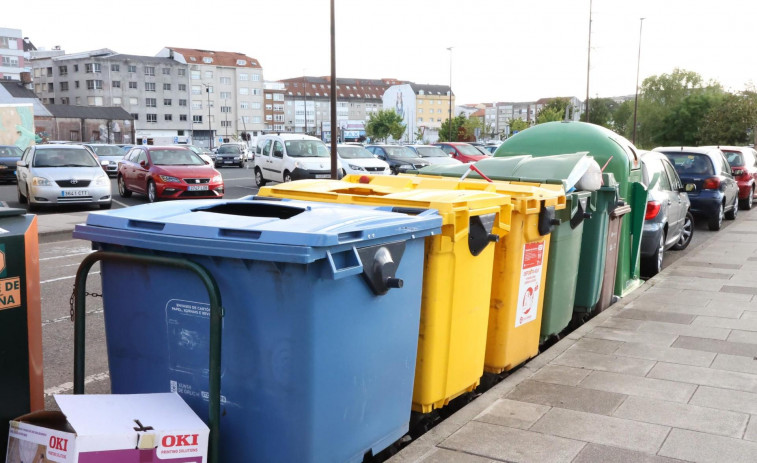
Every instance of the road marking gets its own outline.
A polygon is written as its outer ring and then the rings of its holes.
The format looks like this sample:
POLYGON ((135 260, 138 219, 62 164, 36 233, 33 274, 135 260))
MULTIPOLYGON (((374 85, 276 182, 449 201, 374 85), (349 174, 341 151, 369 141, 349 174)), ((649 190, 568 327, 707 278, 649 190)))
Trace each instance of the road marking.
POLYGON ((130 206, 126 204, 121 202, 114 199, 112 199, 112 203, 113 202, 125 208, 130 206))
MULTIPOLYGON (((55 319, 45 320, 41 323, 43 327, 51 324, 56 323, 67 321, 71 321, 70 314, 65 316, 61 317, 55 319)), ((99 314, 104 312, 104 308, 101 308, 86 312, 87 315, 99 314)))
MULTIPOLYGON (((48 280, 41 281, 40 284, 43 284, 58 281, 69 279, 73 279, 77 276, 75 275, 70 275, 72 276, 68 276, 56 278, 48 280)), ((92 275, 101 273, 98 271, 94 271, 96 272, 91 272, 88 274, 92 275)))
MULTIPOLYGON (((41 258, 38 260, 43 261, 61 259, 70 257, 75 256, 86 255, 95 251, 90 250, 86 251, 88 252, 76 253, 68 254, 64 255, 51 257, 41 258)), ((77 265, 79 264, 74 264, 77 265)))
MULTIPOLYGON (((55 394, 59 394, 67 392, 73 390, 74 386, 73 382, 67 382, 44 390, 44 396, 51 396, 55 394)), ((109 380, 109 372, 102 372, 104 373, 99 373, 85 377, 84 381, 84 385, 99 381, 109 380)))

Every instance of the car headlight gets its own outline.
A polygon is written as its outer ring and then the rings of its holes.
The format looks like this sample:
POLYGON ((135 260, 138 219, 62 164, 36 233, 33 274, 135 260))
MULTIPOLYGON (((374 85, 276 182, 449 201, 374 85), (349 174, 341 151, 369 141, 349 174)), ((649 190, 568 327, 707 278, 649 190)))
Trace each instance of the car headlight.
POLYGON ((176 177, 163 175, 158 175, 159 179, 163 182, 170 183, 179 183, 180 179, 176 177))
POLYGON ((399 168, 397 169, 402 170, 406 170, 414 168, 411 166, 413 165, 403 164, 397 167, 399 168))
POLYGON ((110 185, 110 181, 108 177, 106 176, 99 176, 94 179, 93 184, 95 186, 108 186, 110 185))
POLYGON ((243 158, 240 156, 235 156, 234 160, 235 159, 236 160, 240 160, 243 158))
POLYGON ((348 164, 349 168, 356 171, 363 171, 366 170, 362 167, 358 165, 348 164))
POLYGON ((32 180, 32 185, 37 186, 52 186, 53 182, 46 178, 42 177, 34 177, 32 180))
POLYGON ((222 183, 222 176, 220 175, 216 175, 211 179, 211 183, 222 183))

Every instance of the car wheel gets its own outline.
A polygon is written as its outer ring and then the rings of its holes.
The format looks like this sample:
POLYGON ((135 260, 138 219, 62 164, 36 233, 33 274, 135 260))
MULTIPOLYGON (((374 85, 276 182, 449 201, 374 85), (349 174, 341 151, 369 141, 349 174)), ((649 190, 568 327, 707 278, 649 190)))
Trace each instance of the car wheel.
POLYGON ((291 175, 289 171, 284 171, 283 180, 283 182, 287 183, 292 181, 292 179, 291 175))
POLYGON ((17 187, 18 202, 21 204, 26 204, 27 202, 27 197, 22 194, 20 188, 21 187, 17 187))
POLYGON ((152 180, 149 180, 147 186, 147 197, 149 202, 152 203, 156 202, 158 198, 157 197, 157 192, 155 184, 152 180))
POLYGON ((99 207, 101 209, 111 209, 112 205, 112 202, 109 202, 105 204, 100 204, 99 207))
POLYGON ((726 212, 724 217, 728 220, 735 220, 737 217, 739 209, 738 198, 737 196, 734 201, 734 203, 730 211, 726 212))
POLYGON ((660 237, 660 241, 654 254, 642 262, 645 276, 652 277, 658 274, 662 270, 662 266, 664 255, 664 250, 666 235, 663 230, 660 237))
POLYGON ((718 212, 715 217, 711 217, 708 222, 708 226, 709 230, 713 231, 717 231, 721 229, 722 224, 724 217, 724 207, 722 202, 719 207, 718 212))
POLYGON ((245 165, 245 161, 243 159, 238 165, 239 168, 244 168, 245 165))
POLYGON ((27 186, 27 196, 26 194, 27 202, 27 208, 29 212, 35 212, 39 210, 39 206, 38 205, 33 203, 30 191, 27 186))
POLYGON ((125 181, 123 177, 119 175, 117 180, 119 195, 124 198, 128 198, 131 197, 132 193, 125 185, 125 181))
POLYGON ((684 222, 682 227, 681 234, 677 243, 673 245, 671 249, 678 251, 686 248, 690 243, 692 239, 694 232, 694 221, 693 216, 691 212, 687 212, 684 222))
POLYGON ((345 170, 346 169, 341 169, 341 177, 339 178, 343 178, 347 176, 347 174, 345 170))
POLYGON ((265 186, 266 182, 266 181, 263 176, 262 172, 260 168, 255 168, 254 176, 255 178, 255 183, 258 188, 265 186))
POLYGON ((751 210, 753 206, 754 198, 754 192, 755 190, 753 186, 748 197, 741 201, 740 207, 744 209, 745 210, 751 210))

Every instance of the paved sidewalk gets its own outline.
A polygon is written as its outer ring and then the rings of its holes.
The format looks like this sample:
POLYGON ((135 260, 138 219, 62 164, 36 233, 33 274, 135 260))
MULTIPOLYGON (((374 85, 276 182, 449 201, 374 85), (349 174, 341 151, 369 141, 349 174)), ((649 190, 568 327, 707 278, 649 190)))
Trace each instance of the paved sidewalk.
POLYGON ((391 463, 418 462, 480 463, 496 461, 553 462, 757 462, 757 211, 742 212, 736 222, 647 282, 639 289, 562 340, 391 458, 391 463))
POLYGON ((85 223, 90 212, 86 210, 75 212, 37 215, 38 225, 38 232, 39 238, 42 243, 55 241, 68 240, 72 239, 72 232, 75 225, 85 223))

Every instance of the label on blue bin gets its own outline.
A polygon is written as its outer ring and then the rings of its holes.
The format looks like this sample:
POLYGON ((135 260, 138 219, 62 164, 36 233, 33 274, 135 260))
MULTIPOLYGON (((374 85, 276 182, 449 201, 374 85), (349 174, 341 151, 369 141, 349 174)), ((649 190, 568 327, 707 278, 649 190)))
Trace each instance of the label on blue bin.
POLYGON ((210 316, 210 305, 205 303, 175 299, 170 299, 166 305, 166 319, 169 360, 169 368, 173 371, 198 375, 207 376, 209 367, 208 361, 210 340, 209 328, 210 316))

